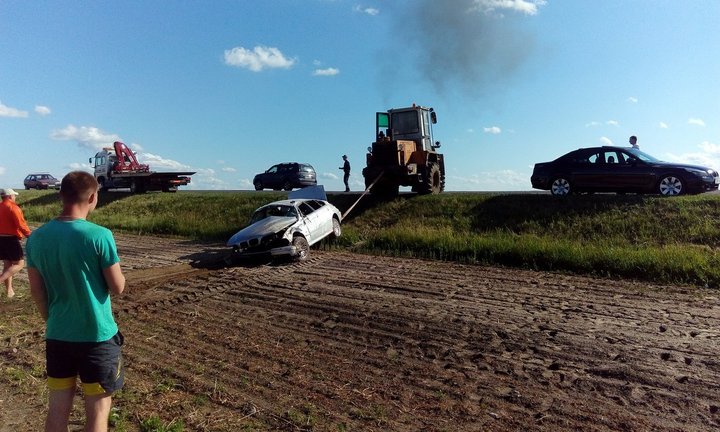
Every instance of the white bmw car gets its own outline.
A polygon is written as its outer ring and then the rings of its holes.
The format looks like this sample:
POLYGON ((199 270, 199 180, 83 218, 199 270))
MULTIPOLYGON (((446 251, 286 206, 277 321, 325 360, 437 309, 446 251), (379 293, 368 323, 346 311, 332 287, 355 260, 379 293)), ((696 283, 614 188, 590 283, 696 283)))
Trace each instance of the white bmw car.
POLYGON ((340 211, 326 200, 320 199, 300 198, 275 201, 257 209, 252 216, 249 225, 239 231, 230 238, 227 243, 238 256, 268 255, 272 257, 289 256, 299 261, 305 261, 308 257, 311 246, 328 236, 337 237, 341 235, 341 225, 342 215, 340 211))

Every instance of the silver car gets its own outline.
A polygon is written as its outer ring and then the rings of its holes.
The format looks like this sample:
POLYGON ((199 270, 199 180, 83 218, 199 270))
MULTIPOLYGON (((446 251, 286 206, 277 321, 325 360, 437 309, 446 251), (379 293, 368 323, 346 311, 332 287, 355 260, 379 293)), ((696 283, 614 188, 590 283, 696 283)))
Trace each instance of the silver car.
POLYGON ((299 198, 272 202, 257 209, 252 216, 249 225, 236 233, 228 241, 226 245, 232 247, 234 253, 240 256, 267 255, 272 257, 289 256, 301 262, 309 258, 310 246, 329 236, 338 237, 342 234, 341 225, 342 213, 325 199, 299 198))

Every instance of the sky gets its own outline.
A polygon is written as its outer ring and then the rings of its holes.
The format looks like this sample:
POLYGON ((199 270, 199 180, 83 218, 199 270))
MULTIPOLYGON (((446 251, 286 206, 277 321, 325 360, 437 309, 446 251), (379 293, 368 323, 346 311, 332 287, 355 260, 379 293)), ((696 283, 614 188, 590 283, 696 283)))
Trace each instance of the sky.
POLYGON ((73 169, 91 170, 87 159, 119 139, 137 152, 138 159, 158 171, 196 171, 188 190, 251 190, 254 175, 281 161, 311 163, 327 191, 342 190, 342 155, 346 153, 352 166, 351 189, 364 190, 362 168, 375 132, 375 112, 417 104, 434 108, 439 119, 433 130, 446 160, 446 191, 528 191, 534 163, 548 161, 577 148, 601 145, 628 145, 629 135, 636 135, 641 149, 662 160, 689 162, 720 169, 720 0, 256 0, 176 1, 172 0, 82 1, 0 0, 0 187, 22 188, 23 177, 32 172, 49 172, 59 178, 73 169))

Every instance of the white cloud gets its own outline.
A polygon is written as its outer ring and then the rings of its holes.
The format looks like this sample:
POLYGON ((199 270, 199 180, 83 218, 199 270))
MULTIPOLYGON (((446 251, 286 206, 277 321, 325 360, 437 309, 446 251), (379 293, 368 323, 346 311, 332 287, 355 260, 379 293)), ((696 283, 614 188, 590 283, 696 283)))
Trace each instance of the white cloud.
POLYGON ((34 109, 35 112, 40 115, 43 116, 49 115, 51 113, 51 109, 49 107, 45 106, 37 105, 34 109))
POLYGON ((330 67, 331 68, 321 69, 317 69, 313 72, 313 76, 334 76, 339 74, 340 73, 339 69, 330 67))
POLYGON ((675 162, 687 163, 709 167, 715 169, 720 169, 720 145, 707 141, 705 141, 698 145, 700 151, 684 153, 684 154, 667 154, 667 160, 675 162))
POLYGON ((241 189, 254 189, 254 186, 251 180, 249 179, 240 179, 238 183, 241 189))
POLYGON ((375 16, 379 14, 380 13, 379 9, 370 7, 366 7, 359 5, 357 5, 353 8, 355 12, 357 12, 364 13, 368 15, 375 16))
POLYGON ((89 164, 83 163, 71 163, 66 166, 70 171, 76 171, 78 170, 83 171, 92 172, 94 171, 93 167, 89 164))
POLYGON ((705 141, 700 144, 700 148, 706 153, 717 155, 720 155, 720 145, 706 141, 705 141))
POLYGON ((612 140, 607 137, 603 136, 604 137, 600 137, 599 140, 602 144, 603 145, 613 145, 613 144, 612 140))
POLYGON ((488 14, 499 13, 501 17, 501 10, 509 10, 523 13, 527 15, 536 15, 539 7, 543 6, 547 3, 546 0, 473 0, 471 10, 478 10, 488 14))
POLYGON ((14 108, 4 105, 0 100, 0 117, 24 118, 28 117, 28 112, 14 108))
POLYGON ((491 126, 493 127, 484 127, 483 130, 486 133, 495 134, 499 134, 502 132, 501 128, 500 128, 496 126, 491 126))
POLYGON ((6 168, 2 166, 0 166, 0 175, 4 175, 6 171, 6 168))
POLYGON ((180 162, 171 159, 167 159, 159 155, 143 152, 136 154, 138 162, 149 165, 151 170, 164 171, 176 170, 181 171, 194 171, 191 167, 180 162))
POLYGON ((704 127, 706 125, 704 121, 704 120, 697 118, 691 118, 689 119, 688 120, 688 124, 693 125, 699 126, 703 126, 704 127))
POLYGON ((251 50, 246 49, 242 47, 236 47, 225 51, 224 58, 227 65, 245 68, 255 72, 259 72, 267 68, 280 68, 289 69, 295 64, 296 60, 286 58, 284 54, 278 49, 274 47, 257 46, 251 50))
POLYGON ((106 146, 110 146, 116 141, 121 141, 120 137, 116 134, 107 133, 95 127, 88 127, 86 126, 78 127, 71 124, 62 129, 53 130, 50 135, 51 139, 63 141, 75 141, 81 146, 93 150, 99 150, 106 146))
POLYGON ((584 126, 589 127, 595 127, 600 125, 602 123, 595 121, 591 121, 584 126))
POLYGON ((325 172, 320 175, 321 178, 331 180, 339 180, 340 178, 338 175, 330 172, 325 172))
POLYGON ((465 131, 468 133, 473 133, 475 132, 474 129, 470 128, 469 128, 465 131))
POLYGON ((668 129, 669 127, 666 123, 662 122, 659 122, 659 128, 664 129, 668 129))
POLYGON ((615 120, 609 120, 605 122, 607 123, 605 124, 612 126, 619 126, 619 122, 615 120))
POLYGON ((223 167, 222 166, 221 171, 226 172, 233 173, 237 171, 235 168, 229 167, 223 167))
POLYGON ((629 103, 633 103, 634 104, 638 103, 638 98, 634 97, 630 96, 632 97, 628 97, 627 100, 629 103))

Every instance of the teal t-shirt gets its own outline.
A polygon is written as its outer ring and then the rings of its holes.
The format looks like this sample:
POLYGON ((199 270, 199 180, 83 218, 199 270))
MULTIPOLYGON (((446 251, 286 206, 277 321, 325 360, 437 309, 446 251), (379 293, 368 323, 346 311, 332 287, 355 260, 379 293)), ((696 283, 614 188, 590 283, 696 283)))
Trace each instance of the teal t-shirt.
POLYGON ((28 267, 36 269, 42 276, 47 293, 48 303, 48 319, 46 327, 46 338, 71 342, 99 342, 108 340, 117 333, 118 328, 113 318, 109 291, 101 270, 119 262, 115 241, 110 230, 85 220, 78 219, 71 221, 52 220, 34 231, 26 242, 26 257, 28 267))

